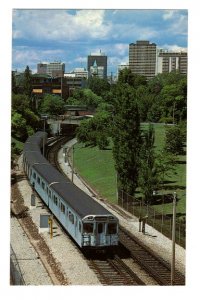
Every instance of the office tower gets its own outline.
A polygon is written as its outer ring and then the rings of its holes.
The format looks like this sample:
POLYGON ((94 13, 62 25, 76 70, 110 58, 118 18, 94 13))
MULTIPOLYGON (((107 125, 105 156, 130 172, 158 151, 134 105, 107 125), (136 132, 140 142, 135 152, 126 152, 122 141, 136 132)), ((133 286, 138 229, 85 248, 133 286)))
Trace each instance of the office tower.
POLYGON ((136 41, 136 43, 133 43, 129 44, 129 67, 133 73, 145 76, 148 80, 152 78, 156 75, 156 55, 157 57, 156 48, 156 44, 154 43, 149 43, 149 41, 136 41))
POLYGON ((98 53, 92 53, 89 55, 88 56, 88 65, 87 63, 88 75, 89 77, 94 76, 96 76, 102 78, 107 78, 107 56, 103 53, 101 51, 98 53))
POLYGON ((65 68, 65 64, 60 62, 44 62, 37 64, 37 73, 40 74, 45 74, 49 75, 53 77, 62 77, 64 76, 65 68))
POLYGON ((158 53, 158 58, 157 73, 168 73, 172 71, 178 71, 182 74, 187 74, 187 52, 179 51, 172 51, 164 50, 160 49, 158 53))

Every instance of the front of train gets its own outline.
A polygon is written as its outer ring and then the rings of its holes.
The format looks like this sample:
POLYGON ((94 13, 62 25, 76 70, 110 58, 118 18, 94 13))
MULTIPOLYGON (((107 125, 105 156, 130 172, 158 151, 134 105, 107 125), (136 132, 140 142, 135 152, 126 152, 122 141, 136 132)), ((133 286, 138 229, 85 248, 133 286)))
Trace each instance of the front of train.
POLYGON ((118 235, 119 222, 117 218, 114 216, 110 214, 111 215, 91 215, 86 217, 82 220, 83 224, 82 229, 82 247, 87 248, 96 248, 113 247, 118 245, 119 238, 118 235))

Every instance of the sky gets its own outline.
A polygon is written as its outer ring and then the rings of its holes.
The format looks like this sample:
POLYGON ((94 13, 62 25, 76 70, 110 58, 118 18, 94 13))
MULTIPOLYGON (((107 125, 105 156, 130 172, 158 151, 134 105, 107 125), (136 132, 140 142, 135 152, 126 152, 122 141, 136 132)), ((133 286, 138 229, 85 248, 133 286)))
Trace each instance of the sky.
POLYGON ((27 65, 28 65, 34 74, 37 70, 37 63, 45 61, 61 61, 65 63, 65 71, 70 72, 76 67, 83 67, 87 68, 87 56, 94 52, 99 52, 100 50, 108 56, 108 77, 111 73, 116 74, 118 64, 128 64, 129 43, 134 43, 138 40, 148 40, 152 43, 156 43, 159 48, 171 50, 187 50, 188 42, 188 10, 186 9, 126 9, 68 9, 13 9, 12 16, 12 70, 24 71, 27 65))

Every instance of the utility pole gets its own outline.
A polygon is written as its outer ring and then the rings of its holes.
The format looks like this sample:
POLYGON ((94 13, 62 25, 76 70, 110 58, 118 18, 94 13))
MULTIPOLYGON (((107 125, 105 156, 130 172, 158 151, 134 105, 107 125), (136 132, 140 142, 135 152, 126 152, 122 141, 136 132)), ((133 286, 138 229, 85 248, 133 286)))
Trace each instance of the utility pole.
POLYGON ((72 147, 72 183, 74 180, 74 144, 72 147))
MULTIPOLYGON (((43 157, 45 153, 45 135, 43 138, 43 157)), ((44 119, 44 133, 45 131, 45 117, 44 119)))
POLYGON ((171 267, 171 285, 174 285, 175 268, 175 242, 176 226, 176 192, 174 192, 173 201, 173 215, 172 232, 172 250, 171 267))

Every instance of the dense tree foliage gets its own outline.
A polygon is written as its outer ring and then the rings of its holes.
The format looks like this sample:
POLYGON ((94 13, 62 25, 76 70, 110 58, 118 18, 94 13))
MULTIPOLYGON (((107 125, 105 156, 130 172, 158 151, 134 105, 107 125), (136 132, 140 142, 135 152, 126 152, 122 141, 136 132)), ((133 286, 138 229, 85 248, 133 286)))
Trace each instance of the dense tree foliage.
POLYGON ((47 94, 46 94, 42 100, 40 104, 39 111, 39 112, 43 114, 54 115, 64 114, 64 107, 65 103, 63 99, 60 97, 55 95, 47 94))
POLYGON ((77 129, 77 138, 79 142, 83 142, 87 146, 93 147, 98 146, 100 150, 101 149, 105 149, 109 144, 109 140, 108 139, 110 135, 109 120, 109 114, 104 111, 102 111, 97 113, 94 117, 88 120, 83 121, 79 127, 77 129))
POLYGON ((39 125, 39 118, 30 108, 30 100, 28 96, 23 94, 12 94, 12 112, 11 119, 12 131, 12 135, 21 141, 25 141, 25 140, 28 136, 32 134, 39 125))
POLYGON ((183 131, 182 127, 177 125, 174 126, 166 128, 165 148, 166 151, 173 154, 178 155, 184 154, 185 133, 183 131))
POLYGON ((23 90, 24 94, 29 96, 30 97, 32 93, 32 87, 31 72, 29 68, 29 66, 27 66, 24 72, 23 85, 23 90))
POLYGON ((11 77, 12 83, 11 81, 12 87, 12 93, 16 93, 15 94, 18 92, 18 88, 16 83, 16 79, 14 73, 14 71, 12 71, 12 79, 11 77))
POLYGON ((133 195, 137 186, 138 180, 139 166, 140 162, 139 157, 141 145, 140 121, 137 103, 135 99, 135 91, 130 85, 126 84, 119 84, 116 89, 114 97, 115 101, 114 105, 113 126, 112 134, 113 144, 113 154, 115 162, 116 169, 118 176, 119 187, 133 195))
MULTIPOLYGON (((93 147, 98 144, 100 139, 102 139, 103 148, 107 143, 108 136, 112 137, 113 143, 113 154, 115 161, 115 165, 118 176, 118 183, 120 188, 133 195, 138 185, 143 193, 146 201, 151 201, 153 196, 153 192, 159 185, 163 174, 168 174, 173 170, 174 158, 170 151, 170 142, 167 138, 166 143, 168 152, 154 153, 154 128, 150 126, 148 131, 141 132, 140 122, 156 122, 177 123, 186 119, 187 83, 186 76, 180 74, 175 72, 168 74, 159 74, 153 79, 147 82, 145 77, 138 75, 132 73, 130 69, 125 69, 120 72, 117 84, 111 86, 98 100, 93 102, 96 106, 96 111, 107 112, 106 123, 104 118, 94 118, 83 123, 78 130, 78 139, 93 147)), ((84 99, 85 103, 89 103, 85 99, 84 91, 79 91, 73 95, 81 101, 84 99)), ((93 83, 96 84, 98 80, 95 78, 93 83)), ((93 88, 96 93, 101 94, 93 88)), ((185 139, 181 136, 182 141, 185 139)))
POLYGON ((97 108, 99 104, 103 102, 102 98, 89 89, 76 89, 73 94, 73 96, 69 97, 67 100, 67 104, 76 105, 84 105, 88 107, 89 109, 93 110, 97 108))
POLYGON ((135 88, 138 88, 139 86, 146 85, 147 83, 146 77, 145 77, 141 75, 133 74, 130 69, 126 68, 122 70, 119 73, 118 79, 118 83, 126 83, 135 88))
POLYGON ((92 92, 99 96, 101 96, 103 98, 106 93, 110 90, 110 85, 106 79, 104 79, 97 77, 89 77, 87 85, 88 89, 92 90, 92 92))
POLYGON ((142 140, 143 140, 141 149, 140 154, 140 162, 139 175, 139 179, 138 183, 142 192, 144 196, 144 199, 146 203, 151 203, 151 201, 153 197, 153 191, 157 189, 158 185, 158 174, 156 166, 156 157, 154 149, 155 134, 154 129, 152 125, 149 125, 149 129, 147 131, 143 132, 142 140))

